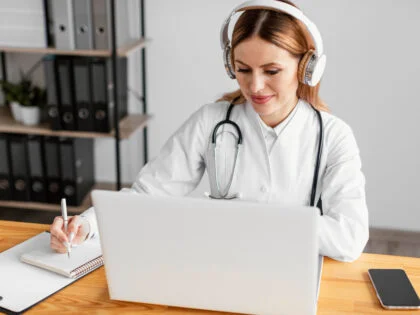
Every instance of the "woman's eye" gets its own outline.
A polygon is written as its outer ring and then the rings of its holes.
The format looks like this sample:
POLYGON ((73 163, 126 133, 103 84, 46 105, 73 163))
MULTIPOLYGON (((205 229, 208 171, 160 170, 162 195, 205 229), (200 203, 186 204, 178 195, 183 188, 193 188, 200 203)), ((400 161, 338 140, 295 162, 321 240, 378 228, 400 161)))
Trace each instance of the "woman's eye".
POLYGON ((237 72, 248 73, 251 71, 248 69, 239 68, 238 67, 237 72))
POLYGON ((267 70, 266 73, 270 75, 274 75, 280 72, 280 70, 267 70))

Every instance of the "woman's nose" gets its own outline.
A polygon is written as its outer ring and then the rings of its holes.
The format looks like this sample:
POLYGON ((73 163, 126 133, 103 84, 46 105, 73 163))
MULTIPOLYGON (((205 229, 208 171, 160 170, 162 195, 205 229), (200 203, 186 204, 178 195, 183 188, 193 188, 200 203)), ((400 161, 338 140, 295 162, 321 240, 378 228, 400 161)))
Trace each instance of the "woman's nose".
POLYGON ((264 89, 265 84, 264 79, 261 75, 256 74, 251 77, 250 88, 251 93, 256 93, 264 89))

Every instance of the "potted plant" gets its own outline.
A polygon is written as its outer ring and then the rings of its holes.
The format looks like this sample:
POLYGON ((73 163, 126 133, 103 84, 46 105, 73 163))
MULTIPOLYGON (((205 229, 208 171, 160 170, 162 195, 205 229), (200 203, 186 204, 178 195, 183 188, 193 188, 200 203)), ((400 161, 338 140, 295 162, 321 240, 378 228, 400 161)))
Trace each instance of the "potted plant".
POLYGON ((39 124, 41 116, 41 110, 44 106, 46 102, 46 90, 32 84, 32 81, 23 76, 20 82, 16 83, 5 81, 0 81, 6 100, 10 103, 12 114, 15 120, 19 121, 26 125, 34 125, 39 124))

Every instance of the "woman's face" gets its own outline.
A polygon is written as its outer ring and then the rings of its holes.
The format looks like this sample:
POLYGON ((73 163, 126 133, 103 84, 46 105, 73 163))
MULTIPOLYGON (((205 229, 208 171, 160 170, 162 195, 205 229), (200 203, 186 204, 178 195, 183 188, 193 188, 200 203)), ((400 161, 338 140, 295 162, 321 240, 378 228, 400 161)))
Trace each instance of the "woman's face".
POLYGON ((234 52, 234 66, 237 79, 241 90, 245 98, 251 103, 255 110, 265 122, 269 121, 273 124, 281 122, 296 104, 297 100, 296 92, 298 87, 298 81, 297 74, 299 59, 293 56, 286 50, 264 40, 257 36, 255 36, 242 42, 235 47, 234 52))

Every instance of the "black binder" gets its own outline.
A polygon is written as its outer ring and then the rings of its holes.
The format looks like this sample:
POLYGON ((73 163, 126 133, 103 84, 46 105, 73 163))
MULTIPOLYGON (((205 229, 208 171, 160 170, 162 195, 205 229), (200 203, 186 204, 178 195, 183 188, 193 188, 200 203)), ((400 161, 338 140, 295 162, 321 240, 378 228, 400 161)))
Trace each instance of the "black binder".
POLYGON ((12 171, 12 183, 13 181, 12 195, 14 200, 23 201, 30 201, 30 190, 29 167, 28 153, 27 142, 27 135, 9 135, 10 145, 10 156, 11 158, 10 162, 12 171))
MULTIPOLYGON (((110 132, 114 125, 114 114, 113 91, 114 85, 112 77, 112 65, 111 61, 103 58, 93 58, 91 64, 92 73, 93 99, 95 131, 102 132, 110 132)), ((119 103, 118 112, 119 120, 127 115, 128 100, 127 69, 127 58, 117 58, 117 78, 118 82, 117 87, 117 94, 119 103)))
POLYGON ((94 171, 93 148, 93 140, 89 139, 77 138, 73 139, 67 138, 60 138, 60 161, 62 173, 63 197, 65 197, 68 205, 76 206, 80 205, 83 199, 90 190, 94 184, 94 171))
POLYGON ((83 131, 94 131, 94 122, 92 108, 91 104, 92 100, 91 95, 91 83, 92 81, 90 68, 89 63, 89 58, 73 58, 73 63, 74 97, 76 106, 77 118, 77 122, 78 130, 83 131))
POLYGON ((28 139, 29 163, 30 169, 31 200, 38 202, 47 202, 47 182, 45 176, 45 159, 43 143, 43 137, 39 136, 29 135, 28 139))
POLYGON ((63 57, 61 56, 56 58, 56 63, 58 79, 57 81, 58 85, 58 96, 61 115, 61 121, 62 129, 67 130, 77 130, 76 123, 76 108, 74 105, 74 101, 73 97, 74 93, 73 79, 72 64, 72 59, 69 57, 63 57))
POLYGON ((48 119, 50 124, 50 128, 54 130, 62 130, 61 121, 61 115, 59 106, 57 86, 57 72, 55 59, 55 55, 48 55, 44 57, 44 63, 45 81, 47 96, 47 111, 48 119))
POLYGON ((10 162, 9 164, 10 158, 9 154, 10 152, 9 147, 8 138, 6 134, 0 134, 0 200, 11 200, 12 198, 11 182, 10 171, 10 162))
POLYGON ((46 166, 47 193, 47 201, 50 203, 60 203, 61 197, 61 173, 59 159, 59 141, 57 137, 44 137, 44 147, 46 166))

